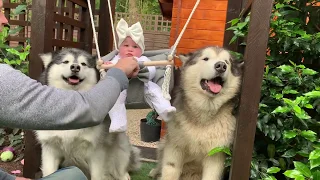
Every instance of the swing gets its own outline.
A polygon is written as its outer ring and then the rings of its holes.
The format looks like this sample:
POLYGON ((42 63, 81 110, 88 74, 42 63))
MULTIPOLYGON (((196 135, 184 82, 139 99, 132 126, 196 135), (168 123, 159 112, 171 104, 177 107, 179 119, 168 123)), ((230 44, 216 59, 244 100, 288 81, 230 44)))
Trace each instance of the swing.
MULTIPOLYGON (((194 7, 189 16, 184 26, 174 44, 170 49, 166 49, 154 50, 145 51, 142 55, 147 57, 152 61, 144 62, 138 62, 142 67, 147 66, 156 66, 156 74, 152 81, 162 88, 162 94, 167 100, 171 99, 170 93, 172 90, 174 85, 172 73, 173 73, 174 60, 173 59, 178 44, 192 16, 200 1, 201 0, 197 0, 194 7)), ((138 78, 132 78, 129 82, 129 86, 127 91, 126 108, 129 109, 146 109, 152 106, 147 104, 144 97, 144 83, 138 78)), ((117 55, 118 51, 116 39, 110 0, 108 0, 108 5, 111 24, 112 28, 113 38, 115 50, 102 57, 100 55, 99 47, 97 39, 96 34, 92 12, 91 4, 90 0, 87 0, 93 33, 94 39, 96 46, 96 50, 98 58, 97 67, 100 71, 104 71, 106 69, 111 68, 114 64, 103 64, 104 62, 112 60, 113 57, 117 55)))

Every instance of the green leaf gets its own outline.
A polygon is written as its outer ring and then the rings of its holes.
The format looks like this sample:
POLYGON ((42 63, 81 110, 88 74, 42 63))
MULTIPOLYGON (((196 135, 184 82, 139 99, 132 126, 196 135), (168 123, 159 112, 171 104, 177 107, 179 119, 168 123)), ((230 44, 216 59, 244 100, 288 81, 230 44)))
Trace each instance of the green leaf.
POLYGON ((309 177, 311 177, 311 172, 308 166, 303 163, 295 161, 294 160, 294 165, 297 170, 301 172, 304 176, 309 177))
POLYGON ((229 43, 230 44, 232 44, 235 40, 236 42, 237 36, 233 36, 229 43))
POLYGON ((318 72, 308 68, 304 69, 302 69, 302 75, 314 75, 318 73, 318 72))
POLYGON ((267 169, 267 173, 271 173, 271 174, 279 172, 281 169, 277 167, 272 167, 267 169))
POLYGON ((317 134, 314 132, 310 130, 307 131, 305 130, 301 132, 301 136, 302 136, 312 142, 316 141, 317 139, 317 134))
POLYGON ((302 113, 302 109, 297 105, 293 105, 293 109, 296 114, 301 114, 302 113))
POLYGON ((20 26, 19 26, 14 29, 10 29, 9 32, 10 36, 12 34, 15 34, 19 32, 24 28, 20 26))
POLYGON ((273 111, 271 112, 275 114, 276 113, 282 113, 280 114, 285 113, 286 113, 290 111, 290 109, 288 107, 284 106, 285 107, 281 106, 279 106, 273 111))
POLYGON ((273 158, 270 158, 269 161, 272 162, 273 166, 279 166, 280 165, 279 161, 273 158))
POLYGON ((24 13, 23 11, 26 10, 27 5, 18 5, 14 10, 14 12, 13 10, 14 15, 18 15, 24 13))
POLYGON ((12 54, 17 55, 19 55, 21 53, 15 49, 11 48, 9 49, 5 49, 12 54))
POLYGON ((307 104, 303 107, 305 107, 309 109, 313 109, 313 106, 311 104, 307 104))
POLYGON ((283 97, 283 95, 281 94, 276 94, 275 97, 277 99, 282 99, 283 97))
POLYGON ((278 86, 283 86, 283 83, 279 77, 271 75, 268 75, 267 78, 267 80, 274 84, 278 86))
POLYGON ((262 180, 278 180, 273 176, 267 176, 267 177, 262 180))
POLYGON ((313 147, 316 149, 320 149, 320 143, 313 143, 313 147))
POLYGON ((284 131, 283 135, 284 137, 285 138, 290 139, 294 137, 296 137, 297 133, 296 131, 292 130, 288 131, 284 131))
POLYGON ((307 115, 305 111, 300 112, 302 113, 295 113, 295 114, 299 119, 306 120, 311 118, 308 114, 307 115))
POLYGON ((299 92, 295 90, 290 89, 288 90, 287 91, 286 89, 282 91, 284 95, 285 94, 298 94, 299 92))
POLYGON ((320 178, 320 171, 318 170, 314 172, 312 172, 312 176, 313 178, 311 179, 315 180, 319 180, 320 178))
POLYGON ((320 158, 320 149, 316 149, 312 151, 309 156, 309 160, 316 159, 320 158))
POLYGON ((210 156, 211 156, 219 152, 223 152, 231 156, 231 153, 230 148, 226 147, 217 147, 213 149, 207 154, 210 156))
POLYGON ((238 23, 240 19, 238 18, 234 18, 236 19, 233 19, 227 23, 231 23, 231 26, 233 26, 238 23))
POLYGON ((294 106, 295 105, 294 101, 291 100, 286 98, 283 98, 283 101, 287 104, 291 106, 294 106))
POLYGON ((320 158, 316 159, 314 159, 310 160, 310 163, 311 169, 315 168, 319 166, 320 166, 320 158))
POLYGON ((276 9, 279 9, 284 7, 286 5, 279 3, 276 4, 276 9))
POLYGON ((240 30, 248 24, 247 22, 240 22, 242 23, 238 23, 237 26, 240 30))
POLYGON ((290 158, 296 155, 296 151, 293 149, 291 149, 287 151, 281 156, 284 157, 290 158))
POLYGON ((311 98, 320 98, 320 91, 313 91, 309 92, 304 94, 304 95, 311 98))
POLYGON ((277 68, 280 68, 282 72, 287 73, 289 73, 294 72, 294 68, 292 66, 286 65, 282 65, 277 68))
POLYGON ((283 173, 283 174, 288 177, 291 178, 295 178, 301 176, 302 174, 300 171, 296 170, 288 170, 283 173))

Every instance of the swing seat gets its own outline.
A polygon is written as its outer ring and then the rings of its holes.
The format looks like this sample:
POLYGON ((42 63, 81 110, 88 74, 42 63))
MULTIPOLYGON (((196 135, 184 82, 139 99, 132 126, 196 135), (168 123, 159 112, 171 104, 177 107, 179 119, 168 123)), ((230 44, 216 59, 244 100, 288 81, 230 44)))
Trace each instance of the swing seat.
MULTIPOLYGON (((129 86, 127 91, 126 108, 129 109, 148 109, 152 107, 146 103, 145 97, 144 94, 144 82, 143 82, 137 78, 132 78, 129 82, 129 86)), ((167 60, 170 53, 172 49, 161 49, 159 50, 153 50, 145 51, 142 55, 147 57, 152 61, 167 60)), ((152 81, 152 82, 156 83, 161 89, 164 79, 164 75, 166 68, 165 66, 156 66, 156 74, 152 81)), ((111 61, 118 53, 117 49, 100 58, 104 61, 102 62, 111 61)), ((169 94, 172 90, 174 85, 173 71, 173 67, 172 69, 169 90, 169 94)))

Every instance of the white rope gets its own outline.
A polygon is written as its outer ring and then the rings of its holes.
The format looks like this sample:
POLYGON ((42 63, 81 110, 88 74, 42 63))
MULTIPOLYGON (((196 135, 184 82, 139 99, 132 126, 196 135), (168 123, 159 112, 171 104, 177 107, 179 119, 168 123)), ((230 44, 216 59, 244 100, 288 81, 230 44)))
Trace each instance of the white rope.
POLYGON ((187 20, 184 26, 177 39, 174 45, 173 46, 172 53, 171 51, 171 56, 173 56, 173 52, 174 54, 176 47, 177 49, 177 46, 181 39, 182 35, 183 35, 186 28, 189 23, 190 20, 193 15, 193 14, 197 7, 200 2, 200 0, 196 0, 198 1, 196 2, 194 7, 187 20))
POLYGON ((113 36, 115 49, 118 50, 117 43, 116 42, 116 38, 115 34, 114 25, 112 13, 111 7, 110 0, 108 0, 108 2, 109 14, 111 23, 113 36))
MULTIPOLYGON (((164 81, 162 85, 162 91, 163 97, 167 99, 168 100, 172 99, 171 98, 169 91, 171 76, 172 71, 172 67, 173 66, 169 65, 167 67, 166 65, 166 70, 164 76, 164 81)), ((194 7, 187 20, 177 39, 174 45, 168 58, 169 61, 173 60, 173 55, 176 49, 179 42, 180 42, 181 38, 185 31, 187 26, 197 7, 200 2, 200 0, 197 0, 194 7)))

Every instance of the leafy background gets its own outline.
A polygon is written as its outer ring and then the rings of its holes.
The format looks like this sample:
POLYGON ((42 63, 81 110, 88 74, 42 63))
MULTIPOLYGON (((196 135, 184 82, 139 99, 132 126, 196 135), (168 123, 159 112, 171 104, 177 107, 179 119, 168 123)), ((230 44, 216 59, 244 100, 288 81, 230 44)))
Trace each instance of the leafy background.
MULTIPOLYGON (((320 57, 320 8, 314 4, 320 2, 311 0, 275 0, 271 18, 270 31, 270 35, 266 52, 266 61, 264 75, 261 90, 261 94, 253 156, 251 164, 250 178, 255 180, 260 179, 266 180, 283 179, 294 179, 298 180, 309 179, 320 180, 320 143, 319 139, 320 129, 320 77, 319 73, 320 57)), ((250 12, 248 16, 234 19, 229 22, 231 26, 228 30, 233 31, 234 35, 230 43, 233 43, 239 40, 241 46, 245 48, 246 44, 246 37, 248 33, 248 26, 250 22, 250 12)), ((209 154, 211 155, 222 151, 230 155, 231 153, 228 148, 215 148, 209 154)), ((231 156, 226 160, 226 167, 230 167, 231 156)), ((238 57, 244 55, 234 52, 238 57)))

